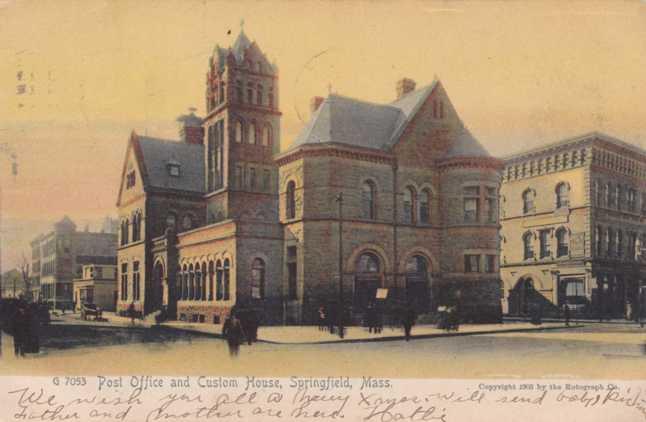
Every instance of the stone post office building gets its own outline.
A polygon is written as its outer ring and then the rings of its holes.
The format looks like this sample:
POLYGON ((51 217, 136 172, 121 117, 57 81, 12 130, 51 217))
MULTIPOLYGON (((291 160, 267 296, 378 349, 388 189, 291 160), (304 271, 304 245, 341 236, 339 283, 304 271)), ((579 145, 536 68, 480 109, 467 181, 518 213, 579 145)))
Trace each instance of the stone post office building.
POLYGON ((217 323, 235 304, 263 309, 264 323, 306 323, 316 319, 319 306, 338 299, 339 281, 343 280, 344 304, 357 317, 380 294, 387 301, 411 302, 422 313, 433 311, 437 305, 457 299, 467 318, 492 321, 500 317, 498 193, 502 162, 491 157, 464 126, 439 80, 416 91, 415 82, 406 78, 398 82, 393 103, 375 104, 334 94, 312 100, 312 117, 288 149, 280 152, 280 100, 277 68, 242 31, 231 48, 216 47, 208 63, 206 79, 206 117, 182 116, 179 142, 132 134, 128 142, 118 203, 121 226, 118 259, 120 312, 132 306, 143 315, 166 306, 172 318, 217 323))
POLYGON ((646 275, 646 265, 639 256, 646 237, 646 151, 601 133, 592 133, 506 157, 501 190, 501 274, 504 284, 504 311, 516 315, 530 313, 533 307, 542 307, 546 313, 555 313, 566 304, 580 312, 593 316, 630 317, 638 299, 639 289, 646 275))

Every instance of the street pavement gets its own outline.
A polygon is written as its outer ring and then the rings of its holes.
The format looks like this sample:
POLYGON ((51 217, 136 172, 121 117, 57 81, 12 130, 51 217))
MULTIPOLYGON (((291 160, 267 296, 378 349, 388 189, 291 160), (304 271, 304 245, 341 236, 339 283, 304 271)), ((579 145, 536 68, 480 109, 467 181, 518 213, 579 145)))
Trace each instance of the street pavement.
MULTIPOLYGON (((258 341, 281 344, 314 344, 393 341, 405 339, 402 327, 384 327, 381 333, 371 333, 364 327, 351 326, 346 328, 343 338, 326 330, 321 330, 314 326, 260 326, 258 333, 258 341)), ((449 336, 478 335, 511 332, 539 331, 559 329, 564 329, 566 325, 562 322, 552 322, 539 325, 535 325, 525 322, 516 321, 502 324, 461 324, 458 331, 449 331, 437 329, 435 325, 427 324, 419 324, 413 327, 412 334, 412 339, 431 338, 449 336)), ((74 324, 121 327, 150 327, 155 325, 154 320, 133 320, 110 313, 104 313, 105 321, 81 320, 79 314, 67 314, 58 316, 54 320, 54 324, 74 324)), ((190 323, 178 321, 168 321, 161 326, 192 332, 221 337, 222 325, 199 323, 190 323)))
MULTIPOLYGON (((462 378, 568 378, 634 379, 646 378, 645 330, 631 324, 591 324, 583 327, 567 329, 460 336, 377 342, 314 344, 291 344, 257 343, 241 347, 239 356, 231 358, 225 341, 211 336, 197 335, 184 336, 173 341, 164 340, 93 347, 78 347, 65 350, 43 350, 41 354, 21 359, 13 358, 7 338, 3 340, 3 353, 0 362, 0 374, 50 375, 55 374, 118 374, 268 376, 347 376, 462 378)), ((124 327, 116 330, 127 331, 132 329, 124 327)))

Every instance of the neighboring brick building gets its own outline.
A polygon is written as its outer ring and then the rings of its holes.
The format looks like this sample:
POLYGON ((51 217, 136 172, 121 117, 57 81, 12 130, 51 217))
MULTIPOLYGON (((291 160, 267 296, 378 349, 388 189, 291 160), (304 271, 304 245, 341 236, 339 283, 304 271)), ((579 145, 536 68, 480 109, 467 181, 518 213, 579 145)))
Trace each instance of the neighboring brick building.
POLYGON ((38 236, 31 242, 32 256, 32 262, 30 268, 30 278, 35 285, 40 287, 40 299, 55 308, 72 308, 73 298, 72 279, 82 276, 82 268, 84 264, 116 265, 116 251, 117 235, 113 233, 98 233, 86 231, 76 231, 76 225, 66 216, 55 224, 53 231, 38 236))
POLYGON ((277 70, 242 32, 230 49, 215 48, 207 74, 207 118, 199 119, 193 113, 180 117, 180 143, 133 135, 128 144, 118 204, 122 227, 119 252, 120 312, 132 305, 145 315, 167 305, 171 317, 196 321, 217 322, 235 303, 263 308, 265 323, 298 323, 314 321, 319 306, 338 299, 339 257, 342 261, 345 305, 358 317, 379 292, 392 302, 412 301, 421 313, 433 311, 438 304, 458 301, 467 318, 483 320, 499 319, 501 283, 498 272, 498 226, 497 199, 502 163, 489 155, 462 123, 439 81, 415 91, 415 82, 405 78, 397 84, 397 101, 389 104, 373 104, 336 95, 312 99, 312 118, 289 149, 279 154, 280 120, 277 70), (342 194, 343 229, 342 254, 339 250, 339 194, 342 194))
POLYGON ((541 307, 545 313, 555 313, 566 303, 579 312, 594 316, 629 316, 638 299, 639 287, 646 273, 646 265, 639 257, 646 234, 643 224, 646 217, 646 152, 632 145, 599 133, 593 133, 506 157, 501 192, 502 253, 501 272, 505 290, 504 311, 510 314, 527 314, 535 307, 541 307))

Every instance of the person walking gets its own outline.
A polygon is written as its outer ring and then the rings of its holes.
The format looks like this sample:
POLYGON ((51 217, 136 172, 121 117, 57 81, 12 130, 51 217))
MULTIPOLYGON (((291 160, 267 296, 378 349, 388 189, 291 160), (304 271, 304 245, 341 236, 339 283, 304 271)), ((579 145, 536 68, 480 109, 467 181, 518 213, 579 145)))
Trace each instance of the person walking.
POLYGON ((135 326, 135 309, 134 302, 133 302, 129 305, 128 310, 128 315, 130 318, 132 327, 133 326, 135 326))
POLYGON ((417 315, 412 307, 408 306, 404 313, 402 320, 403 325, 405 334, 406 341, 410 341, 411 333, 412 328, 416 321, 417 315))
POLYGON ((563 306, 563 311, 565 320, 565 324, 568 328, 570 325, 570 310, 568 302, 566 301, 563 306))
POLYGON ((14 352, 16 356, 24 356, 27 351, 30 334, 30 322, 27 310, 27 306, 23 303, 19 303, 16 311, 12 319, 12 328, 14 343, 14 352))
POLYGON ((318 310, 318 321, 319 331, 321 331, 325 330, 326 324, 327 326, 326 317, 326 311, 325 306, 321 305, 318 310))
POLYGON ((235 357, 239 354, 239 348, 245 336, 244 330, 240 321, 237 316, 235 311, 232 311, 225 321, 223 325, 222 334, 226 339, 229 347, 230 356, 235 357))

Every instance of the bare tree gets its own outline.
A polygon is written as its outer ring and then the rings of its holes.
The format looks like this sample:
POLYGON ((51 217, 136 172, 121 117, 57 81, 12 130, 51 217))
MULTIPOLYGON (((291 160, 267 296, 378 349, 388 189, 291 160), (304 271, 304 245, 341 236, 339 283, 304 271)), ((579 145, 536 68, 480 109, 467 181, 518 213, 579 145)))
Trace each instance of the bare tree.
POLYGON ((24 290, 23 294, 26 300, 30 301, 32 299, 31 282, 29 278, 29 263, 24 253, 23 252, 19 268, 20 274, 21 274, 24 286, 24 290))

